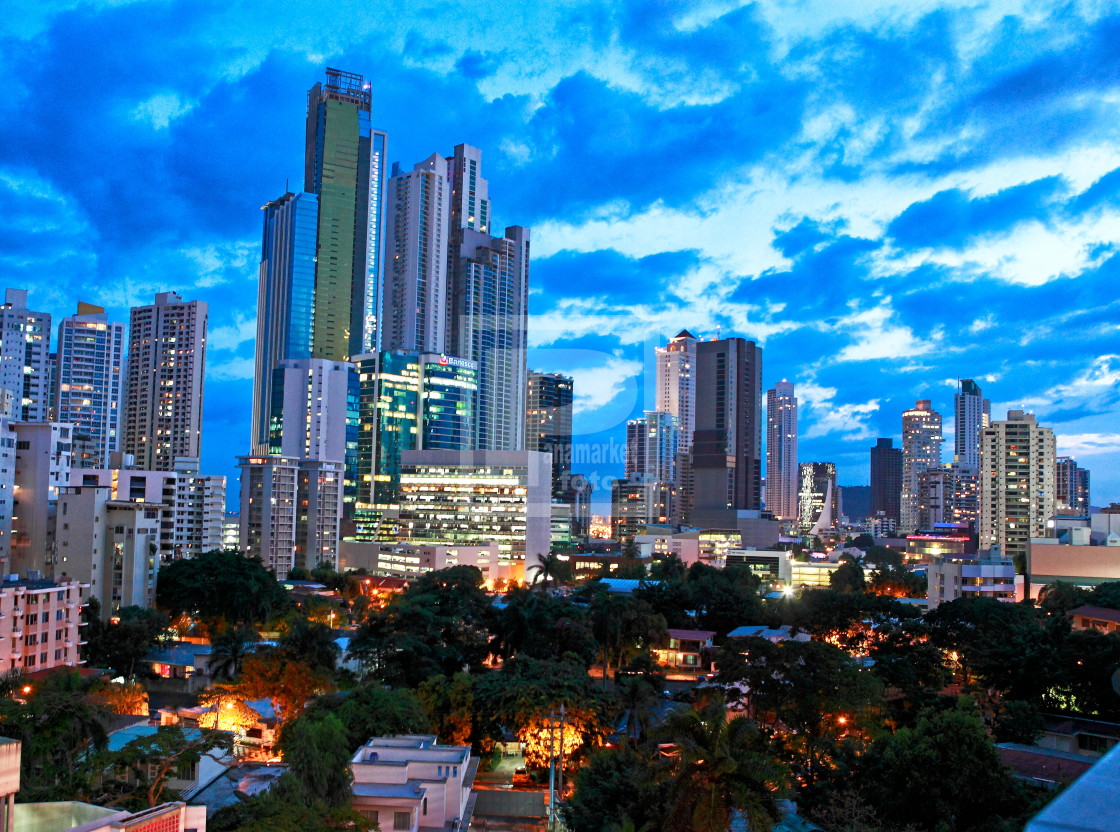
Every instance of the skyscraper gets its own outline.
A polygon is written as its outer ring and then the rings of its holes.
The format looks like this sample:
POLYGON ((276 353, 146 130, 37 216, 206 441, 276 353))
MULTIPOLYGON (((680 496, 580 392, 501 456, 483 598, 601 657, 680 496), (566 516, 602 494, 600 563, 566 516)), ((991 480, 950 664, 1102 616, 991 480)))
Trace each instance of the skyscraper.
POLYGON ((753 342, 738 337, 698 343, 696 348, 695 401, 704 405, 695 407, 695 428, 693 437, 692 460, 694 488, 693 507, 697 509, 759 509, 761 505, 761 349, 753 342))
POLYGON ((959 384, 958 392, 954 396, 955 407, 954 459, 958 464, 977 469, 980 463, 980 432, 990 423, 990 402, 982 396, 981 388, 971 379, 964 379, 959 384))
POLYGON ((767 393, 766 501, 766 508, 777 517, 788 520, 797 517, 798 491, 798 456, 797 401, 794 391, 794 384, 783 380, 767 393))
POLYGON ((645 411, 643 417, 628 421, 625 472, 627 479, 634 480, 642 479, 657 481, 671 487, 674 480, 674 471, 679 439, 679 430, 676 418, 670 414, 656 411, 645 411))
POLYGON ((199 301, 184 302, 174 291, 156 294, 154 305, 132 308, 130 318, 123 442, 122 450, 134 456, 139 467, 148 470, 172 471, 176 457, 200 458, 205 354, 208 311, 207 303, 199 301))
POLYGON ((839 495, 837 486, 835 464, 830 462, 811 462, 799 464, 798 524, 802 534, 815 534, 833 527, 839 519, 839 495))
POLYGON ((903 449, 893 447, 893 441, 889 438, 878 438, 875 446, 870 449, 870 513, 873 517, 881 515, 891 521, 896 528, 900 521, 900 511, 903 471, 903 449))
POLYGON ((571 483, 572 451, 573 379, 562 374, 530 371, 528 375, 528 389, 526 411, 526 446, 528 450, 549 453, 552 457, 552 499, 571 504, 573 499, 571 483))
POLYGON ((676 479, 675 483, 674 520, 683 523, 688 521, 693 499, 693 483, 691 454, 695 427, 695 375, 697 338, 685 329, 670 339, 665 347, 656 349, 657 374, 656 387, 656 410, 676 416, 679 428, 678 455, 675 467, 676 479))
POLYGON ((1056 458, 1056 494, 1057 508, 1088 516, 1090 509, 1090 474, 1089 470, 1079 467, 1073 458, 1066 456, 1056 458))
POLYGON ((102 307, 79 302, 76 314, 63 319, 59 324, 58 343, 56 422, 72 423, 76 432, 88 436, 91 455, 80 463, 85 467, 98 468, 108 465, 109 454, 119 449, 124 402, 124 324, 110 322, 102 307))
POLYGON ((390 204, 386 224, 387 256, 384 280, 381 345, 384 351, 400 350, 438 352, 447 351, 449 277, 448 272, 448 233, 450 225, 450 189, 447 160, 435 153, 409 171, 404 171, 395 163, 388 187, 390 204))
POLYGON ((473 442, 473 411, 478 372, 476 363, 443 354, 387 351, 380 353, 354 357, 358 368, 360 394, 358 448, 359 470, 358 475, 359 501, 381 507, 398 504, 402 452, 410 450, 470 450, 473 442))
POLYGON ((40 422, 49 419, 51 385, 50 380, 49 355, 51 318, 48 313, 30 311, 27 307, 27 290, 7 289, 4 303, 0 308, 0 388, 11 393, 12 411, 11 416, 16 420, 27 422, 40 422))
POLYGON ((387 146, 386 133, 371 128, 371 87, 362 76, 328 67, 326 83, 316 83, 308 93, 306 130, 304 191, 317 195, 319 203, 312 356, 339 361, 377 348, 377 315, 380 304, 379 287, 383 185, 387 146))
POLYGON ((919 504, 918 475, 923 471, 941 465, 942 420, 941 415, 932 409, 930 400, 918 400, 914 408, 902 412, 903 481, 900 509, 900 529, 909 532, 919 527, 919 504))
POLYGON ((283 359, 311 359, 314 316, 318 214, 318 197, 311 193, 287 194, 263 206, 264 216, 261 261, 259 269, 257 334, 254 381, 252 453, 266 453, 271 412, 273 371, 283 359))
POLYGON ((1055 438, 1052 430, 1038 425, 1035 415, 1012 409, 1004 421, 995 421, 981 433, 980 513, 979 540, 981 548, 999 545, 1004 556, 1014 558, 1020 572, 1024 570, 1027 549, 1031 538, 1046 536, 1046 521, 1055 513, 1055 438))

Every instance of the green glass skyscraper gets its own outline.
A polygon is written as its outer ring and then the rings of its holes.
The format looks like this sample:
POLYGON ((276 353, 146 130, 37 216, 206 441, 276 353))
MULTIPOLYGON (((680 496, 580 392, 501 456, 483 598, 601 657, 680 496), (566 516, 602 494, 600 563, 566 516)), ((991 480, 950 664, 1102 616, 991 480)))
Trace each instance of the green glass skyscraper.
POLYGON ((340 361, 378 349, 378 326, 382 184, 387 148, 386 133, 370 128, 371 88, 361 75, 328 68, 326 84, 316 83, 308 93, 305 157, 305 191, 318 195, 319 205, 312 357, 340 361))

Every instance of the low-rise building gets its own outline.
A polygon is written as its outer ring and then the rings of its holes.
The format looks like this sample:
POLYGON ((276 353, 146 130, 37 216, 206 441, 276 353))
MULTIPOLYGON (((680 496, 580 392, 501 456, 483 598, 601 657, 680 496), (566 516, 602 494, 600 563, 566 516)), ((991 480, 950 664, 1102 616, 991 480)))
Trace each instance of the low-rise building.
POLYGON ((410 580, 428 572, 456 566, 474 566, 482 572, 485 581, 520 579, 521 569, 515 569, 512 560, 499 558, 499 544, 494 541, 477 545, 429 545, 406 543, 375 543, 344 539, 340 545, 340 571, 363 570, 374 576, 410 580))
POLYGON ((1085 605, 1070 610, 1069 615, 1072 620, 1073 629, 1084 630, 1095 630, 1105 633, 1113 633, 1120 632, 1120 610, 1105 608, 1089 605, 1085 605))
POLYGON ((927 568, 927 593, 929 610, 935 609, 939 604, 963 597, 986 597, 1008 602, 1016 601, 1016 575, 1013 560, 1001 556, 997 546, 988 552, 976 557, 960 556, 935 557, 927 568))
POLYGON ((684 670, 696 672, 702 672, 711 667, 704 654, 713 647, 714 631, 676 629, 668 629, 666 635, 666 639, 662 644, 653 648, 652 653, 657 664, 671 670, 684 670))
POLYGON ((387 832, 420 832, 424 830, 464 830, 469 827, 473 808, 472 789, 479 758, 471 757, 469 746, 439 745, 435 735, 408 735, 404 736, 372 738, 356 752, 351 762, 353 799, 352 808, 387 832))
POLYGON ((1093 527, 1081 526, 1063 530, 1058 538, 1032 538, 1028 544, 1026 566, 1029 597, 1036 600, 1042 589, 1050 583, 1060 581, 1087 588, 1106 582, 1120 581, 1120 536, 1113 531, 1103 535, 1095 533, 1093 527))
POLYGON ((831 576, 840 566, 840 562, 821 561, 817 560, 807 561, 791 560, 790 565, 790 578, 789 585, 793 587, 818 588, 826 588, 831 586, 831 576))
POLYGON ((0 584, 0 673, 48 671, 60 667, 75 667, 83 663, 79 656, 79 647, 85 643, 81 638, 82 584, 76 581, 23 580, 10 577, 0 584))

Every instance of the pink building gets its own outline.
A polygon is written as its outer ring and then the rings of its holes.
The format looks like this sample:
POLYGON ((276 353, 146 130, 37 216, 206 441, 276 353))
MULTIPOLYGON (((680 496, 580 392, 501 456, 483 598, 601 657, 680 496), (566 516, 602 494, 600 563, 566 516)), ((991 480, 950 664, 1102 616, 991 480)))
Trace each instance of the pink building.
POLYGON ((81 665, 78 648, 83 642, 80 635, 83 584, 76 581, 16 580, 0 582, 0 672, 21 671, 27 673, 81 665))

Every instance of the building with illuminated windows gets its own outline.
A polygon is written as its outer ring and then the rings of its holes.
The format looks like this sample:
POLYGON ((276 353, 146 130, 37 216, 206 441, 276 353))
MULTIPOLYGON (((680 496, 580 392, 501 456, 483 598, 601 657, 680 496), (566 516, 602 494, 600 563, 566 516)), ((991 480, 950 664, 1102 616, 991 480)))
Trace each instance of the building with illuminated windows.
POLYGON ((673 485, 677 495, 674 520, 680 523, 688 523, 692 502, 693 488, 691 455, 695 425, 696 389, 696 347, 700 340, 686 330, 682 331, 670 339, 665 347, 656 349, 656 407, 658 411, 671 414, 677 418, 679 432, 678 457, 675 463, 676 480, 673 485))
POLYGON ((811 462, 799 464, 798 525, 802 534, 814 534, 833 528, 839 517, 839 495, 836 483, 836 468, 833 462, 811 462))
POLYGON ((15 435, 14 498, 12 503, 11 572, 26 573, 31 570, 48 571, 54 548, 56 509, 60 490, 71 483, 73 431, 72 425, 50 422, 14 422, 9 425, 15 435))
POLYGON ((797 414, 798 404, 793 384, 783 380, 767 393, 766 500, 766 509, 780 519, 791 520, 797 518, 798 492, 798 437, 797 414))
POLYGON ((57 350, 55 420, 73 424, 76 433, 86 434, 90 445, 89 455, 75 456, 74 463, 83 467, 97 468, 108 463, 109 454, 119 449, 123 410, 124 324, 109 321, 104 308, 79 302, 77 314, 64 318, 59 324, 57 350))
POLYGON ((1088 516, 1090 511, 1090 472, 1086 469, 1079 467, 1072 457, 1065 456, 1056 458, 1056 499, 1058 509, 1078 515, 1088 516))
POLYGON ((139 467, 148 470, 173 471, 174 459, 182 457, 200 458, 203 403, 203 387, 208 308, 206 303, 199 301, 184 302, 175 292, 156 293, 155 304, 131 309, 130 318, 126 390, 122 450, 135 458, 139 467))
POLYGON ((573 415, 573 378, 562 374, 530 371, 528 375, 528 388, 526 412, 526 445, 529 450, 549 453, 553 458, 552 478, 552 498, 570 505, 574 502, 571 483, 573 415))
POLYGON ((611 535, 615 540, 624 541, 645 533, 646 527, 652 525, 665 525, 669 523, 672 503, 672 483, 641 477, 635 479, 616 479, 611 484, 611 535))
POLYGON ((893 440, 889 438, 878 438, 875 445, 870 450, 870 516, 883 526, 888 526, 893 530, 900 521, 903 466, 903 449, 893 447, 893 440))
POLYGON ((990 424, 990 401, 984 398, 980 388, 973 379, 965 379, 959 382, 958 391, 955 395, 955 413, 954 460, 960 465, 968 468, 977 469, 980 463, 980 432, 990 424))
POLYGON ((47 313, 31 311, 27 306, 27 290, 6 289, 5 301, 0 307, 0 388, 11 393, 12 410, 9 415, 14 419, 31 422, 42 422, 49 419, 51 405, 51 365, 49 349, 50 344, 51 316, 47 313))
POLYGON ((493 541, 498 543, 498 560, 510 562, 515 579, 524 579, 525 571, 550 550, 551 498, 551 457, 545 453, 530 451, 474 451, 417 450, 402 452, 400 511, 400 534, 409 543, 454 546, 477 546, 493 541))
POLYGON ((443 354, 421 353, 398 350, 354 357, 359 379, 358 482, 359 501, 373 507, 393 507, 398 506, 402 452, 415 450, 467 450, 472 447, 475 396, 478 383, 478 363, 443 354))
POLYGON ((932 409, 930 400, 918 400, 915 407, 902 412, 902 453, 903 463, 900 508, 900 530, 912 531, 920 527, 918 479, 921 472, 941 466, 942 416, 932 409))
POLYGON ((1020 410, 1010 410, 1005 421, 996 421, 982 431, 981 441, 980 501, 979 544, 981 549, 998 545, 1004 557, 1011 558, 1022 567, 1025 563, 1031 538, 1042 538, 1047 534, 1046 523, 1056 512, 1055 438, 1052 429, 1039 426, 1034 415, 1020 410))

